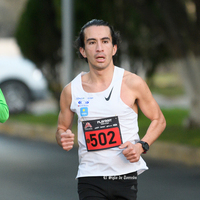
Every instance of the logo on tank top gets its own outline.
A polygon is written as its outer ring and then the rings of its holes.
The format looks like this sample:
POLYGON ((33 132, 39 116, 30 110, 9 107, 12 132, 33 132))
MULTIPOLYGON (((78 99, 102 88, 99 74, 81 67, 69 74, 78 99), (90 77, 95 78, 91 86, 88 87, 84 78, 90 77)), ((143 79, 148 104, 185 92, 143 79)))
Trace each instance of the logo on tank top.
POLYGON ((110 92, 108 97, 105 97, 105 100, 108 101, 109 101, 113 90, 113 87, 110 92))
POLYGON ((80 115, 83 116, 81 117, 88 116, 88 107, 81 107, 80 110, 80 115))
POLYGON ((84 117, 88 116, 88 109, 90 102, 90 101, 94 99, 92 96, 88 96, 90 97, 76 97, 77 108, 78 106, 80 110, 80 114, 83 118, 84 117))
POLYGON ((79 108, 80 107, 85 107, 89 106, 90 100, 94 99, 92 98, 94 97, 87 97, 89 98, 81 97, 83 98, 77 97, 76 100, 79 108))

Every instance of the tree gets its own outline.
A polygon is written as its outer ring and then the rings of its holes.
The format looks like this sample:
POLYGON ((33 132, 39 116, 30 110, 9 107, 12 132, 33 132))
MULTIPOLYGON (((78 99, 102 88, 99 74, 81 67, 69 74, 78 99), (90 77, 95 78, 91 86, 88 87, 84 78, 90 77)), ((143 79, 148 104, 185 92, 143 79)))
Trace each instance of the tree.
POLYGON ((57 0, 29 0, 22 15, 16 30, 16 38, 19 45, 21 49, 23 55, 32 61, 42 70, 48 81, 49 86, 53 93, 56 98, 59 99, 61 89, 59 71, 58 67, 54 67, 61 61, 61 41, 60 8, 60 2, 57 0))
MULTIPOLYGON (((188 126, 200 126, 200 68, 199 66, 200 62, 199 56, 200 52, 200 0, 116 0, 105 1, 89 0, 85 1, 81 0, 74 0, 75 10, 75 33, 76 35, 84 23, 94 18, 103 19, 114 25, 115 30, 120 30, 123 42, 123 44, 119 51, 119 58, 126 54, 133 72, 135 72, 135 61, 139 60, 146 69, 148 77, 154 72, 159 63, 164 62, 167 58, 178 60, 181 65, 188 92, 191 98, 191 102, 190 115, 188 119, 188 126)), ((61 60, 61 17, 60 0, 29 0, 26 9, 23 14, 19 23, 16 36, 24 55, 36 63, 46 73, 51 87, 59 96, 60 90, 59 69, 57 65, 61 60)))
POLYGON ((143 23, 147 25, 150 30, 157 33, 160 38, 163 38, 165 46, 166 46, 172 58, 177 60, 181 67, 188 95, 189 95, 191 100, 190 109, 190 114, 187 126, 190 127, 196 126, 200 127, 200 66, 200 23, 200 1, 196 0, 155 0, 143 1, 133 1, 129 0, 129 3, 134 6, 134 7, 142 18, 143 23))
MULTIPOLYGON (((41 1, 37 0, 29 0, 19 22, 16 32, 16 38, 19 45, 24 56, 33 61, 44 73, 49 83, 50 88, 54 93, 54 95, 58 100, 61 89, 59 69, 58 65, 61 61, 61 0, 45 0, 41 1)), ((152 74, 160 60, 163 60, 164 54, 161 54, 163 46, 151 39, 155 36, 141 22, 141 17, 135 12, 133 12, 133 7, 130 7, 129 2, 121 0, 100 1, 94 0, 86 0, 88 1, 75 0, 75 32, 77 35, 81 27, 86 22, 94 18, 103 19, 114 25, 115 29, 121 30, 123 40, 123 44, 128 44, 128 50, 123 46, 118 52, 120 58, 120 54, 128 54, 132 61, 131 66, 134 66, 134 60, 143 60, 143 63, 147 64, 152 63, 148 71, 150 75, 152 74), (113 13, 118 13, 117 15, 113 15, 113 13), (96 6, 98 2, 98 8, 96 6)), ((119 58, 116 63, 116 64, 120 62, 119 58)), ((133 67, 132 71, 136 71, 133 67)))

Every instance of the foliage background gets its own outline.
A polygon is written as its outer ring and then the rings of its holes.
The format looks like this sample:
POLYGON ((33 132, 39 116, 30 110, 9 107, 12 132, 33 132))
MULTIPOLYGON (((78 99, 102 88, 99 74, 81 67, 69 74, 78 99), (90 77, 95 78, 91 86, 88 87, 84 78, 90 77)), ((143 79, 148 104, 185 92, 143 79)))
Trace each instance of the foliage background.
MULTIPOLYGON (((189 127, 200 126, 200 66, 200 1, 196 0, 114 0, 107 1, 105 0, 100 1, 94 0, 74 0, 74 41, 81 27, 88 21, 94 18, 103 19, 113 25, 115 29, 120 31, 123 42, 118 52, 118 59, 115 65, 124 66, 125 61, 129 66, 131 71, 138 74, 142 70, 145 77, 151 77, 155 72, 158 66, 166 61, 172 60, 179 63, 187 92, 190 97, 190 109, 187 126, 189 127)), ((61 15, 61 0, 28 0, 16 30, 16 37, 23 54, 35 63, 42 70, 49 82, 49 86, 57 100, 59 100, 59 96, 62 89, 61 85, 60 68, 62 60, 61 15)), ((74 70, 81 66, 73 66, 74 70)))

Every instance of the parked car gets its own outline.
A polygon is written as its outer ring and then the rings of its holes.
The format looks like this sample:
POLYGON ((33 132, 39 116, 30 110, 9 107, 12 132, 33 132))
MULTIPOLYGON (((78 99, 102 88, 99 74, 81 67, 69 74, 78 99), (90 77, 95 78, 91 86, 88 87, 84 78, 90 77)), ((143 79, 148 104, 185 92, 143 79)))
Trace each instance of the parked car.
POLYGON ((48 92, 47 82, 40 70, 36 68, 35 64, 21 56, 12 56, 14 57, 6 56, 0 56, 0 88, 2 89, 10 111, 10 113, 18 113, 26 110, 29 103, 32 101, 43 99, 47 96, 48 92))

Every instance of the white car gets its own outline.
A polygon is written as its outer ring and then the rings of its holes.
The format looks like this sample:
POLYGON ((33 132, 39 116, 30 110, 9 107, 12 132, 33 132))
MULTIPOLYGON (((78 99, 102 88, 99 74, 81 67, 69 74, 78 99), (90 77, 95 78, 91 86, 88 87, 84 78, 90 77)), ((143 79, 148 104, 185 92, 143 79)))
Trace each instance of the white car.
POLYGON ((25 59, 21 56, 0 56, 0 87, 2 90, 8 105, 10 113, 16 113, 20 112, 25 111, 29 102, 36 100, 43 99, 47 96, 48 92, 47 82, 40 70, 36 68, 35 64, 29 60, 25 59))

